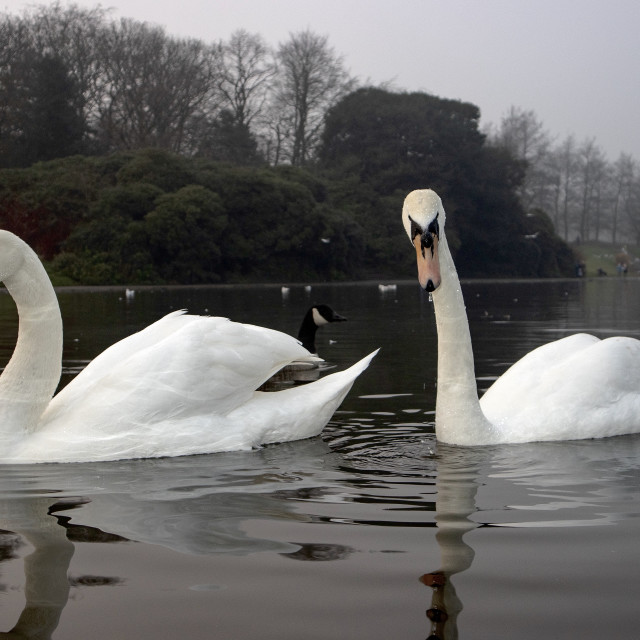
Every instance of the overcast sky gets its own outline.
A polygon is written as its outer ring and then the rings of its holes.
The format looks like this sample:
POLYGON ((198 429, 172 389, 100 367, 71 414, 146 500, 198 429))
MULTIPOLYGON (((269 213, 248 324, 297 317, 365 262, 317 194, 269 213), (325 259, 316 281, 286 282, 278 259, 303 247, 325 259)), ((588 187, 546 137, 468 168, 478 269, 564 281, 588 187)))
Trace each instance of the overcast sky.
MULTIPOLYGON (((102 1, 76 0, 75 5, 113 8, 112 17, 129 17, 163 26, 170 35, 194 37, 208 42, 227 39, 238 28, 261 34, 272 47, 287 40, 290 34, 306 29, 327 36, 336 53, 342 55, 346 68, 363 82, 391 82, 394 89, 423 91, 445 98, 458 99, 474 103, 482 110, 481 126, 498 123, 511 105, 532 111, 558 141, 573 133, 579 142, 593 137, 613 162, 623 151, 640 160, 640 0, 106 0, 102 1)), ((46 2, 0 0, 0 9, 20 14, 25 6, 46 2)))

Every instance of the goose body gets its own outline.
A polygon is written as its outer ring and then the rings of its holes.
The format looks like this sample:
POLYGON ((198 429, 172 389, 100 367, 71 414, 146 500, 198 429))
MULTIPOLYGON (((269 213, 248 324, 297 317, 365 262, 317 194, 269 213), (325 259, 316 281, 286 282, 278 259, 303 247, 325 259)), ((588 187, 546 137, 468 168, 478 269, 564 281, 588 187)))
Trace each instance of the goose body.
POLYGON ((538 347, 513 365, 478 399, 471 339, 461 287, 445 235, 445 212, 439 197, 431 190, 415 190, 406 197, 403 209, 403 225, 416 250, 419 284, 432 294, 438 334, 438 371, 436 413, 436 436, 441 442, 471 446, 492 444, 594 438, 640 432, 640 341, 626 337, 615 337, 602 340, 588 334, 576 334, 538 347))
POLYGON ((62 322, 55 292, 41 263, 27 244, 9 232, 0 231, 0 277, 16 304, 19 315, 19 332, 15 351, 0 379, 0 463, 77 462, 180 455, 247 449, 258 445, 317 436, 351 388, 356 377, 367 367, 375 352, 343 372, 335 373, 309 385, 272 393, 255 391, 268 378, 290 362, 311 357, 308 351, 293 337, 265 328, 233 322, 225 318, 195 316, 176 311, 105 350, 53 398, 61 374, 62 322))
POLYGON ((347 321, 345 317, 338 314, 330 307, 324 304, 318 304, 308 309, 303 318, 298 334, 298 339, 302 345, 311 355, 299 360, 292 361, 281 369, 260 387, 259 391, 276 391, 284 388, 288 385, 305 384, 319 379, 320 374, 336 367, 318 356, 315 341, 316 332, 318 328, 328 323, 347 321))

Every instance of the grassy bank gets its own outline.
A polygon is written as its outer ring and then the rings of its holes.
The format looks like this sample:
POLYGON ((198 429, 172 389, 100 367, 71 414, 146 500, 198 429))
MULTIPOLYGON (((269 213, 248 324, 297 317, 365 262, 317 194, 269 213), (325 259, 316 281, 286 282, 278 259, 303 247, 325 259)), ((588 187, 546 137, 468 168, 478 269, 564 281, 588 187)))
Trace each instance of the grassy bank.
POLYGON ((640 272, 640 248, 627 245, 598 242, 591 242, 572 246, 576 255, 586 266, 586 276, 598 276, 601 270, 610 276, 618 275, 617 264, 626 264, 628 268, 628 275, 638 276, 640 272))

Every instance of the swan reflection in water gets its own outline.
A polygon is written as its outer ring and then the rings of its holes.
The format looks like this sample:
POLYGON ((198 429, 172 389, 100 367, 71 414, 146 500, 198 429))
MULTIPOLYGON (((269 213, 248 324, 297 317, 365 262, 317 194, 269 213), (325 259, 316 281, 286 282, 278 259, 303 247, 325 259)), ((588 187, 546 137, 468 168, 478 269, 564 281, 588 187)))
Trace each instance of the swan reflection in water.
MULTIPOLYGON (((128 476, 133 485, 131 494, 117 493, 54 502, 44 497, 3 502, 11 510, 2 519, 2 527, 22 536, 35 550, 24 559, 26 604, 18 622, 8 633, 0 633, 0 638, 35 638, 47 640, 55 630, 70 593, 69 567, 74 551, 74 542, 118 542, 131 540, 162 545, 183 553, 204 554, 227 552, 243 554, 266 550, 277 551, 283 557, 300 561, 328 561, 344 559, 355 551, 350 546, 334 544, 283 543, 246 537, 241 530, 242 521, 267 513, 274 517, 273 501, 268 493, 252 492, 251 487, 237 483, 239 479, 222 474, 218 494, 207 494, 213 487, 202 487, 202 495, 189 483, 193 473, 179 480, 189 458, 179 461, 146 461, 107 465, 81 465, 75 469, 80 474, 66 491, 88 490, 88 482, 100 472, 105 487, 128 476), (73 520, 87 520, 100 527, 72 524, 73 520), (139 517, 131 516, 131 508, 136 504, 139 517), (175 500, 176 493, 184 498, 175 500)), ((457 639, 457 617, 462 608, 450 576, 469 568, 475 553, 462 539, 464 534, 478 526, 470 517, 474 510, 482 459, 468 451, 463 455, 455 448, 441 446, 439 451, 436 506, 437 540, 441 554, 441 565, 438 570, 422 576, 423 583, 433 588, 433 597, 427 615, 431 623, 431 638, 457 639)), ((318 468, 329 450, 321 441, 308 441, 291 448, 298 460, 305 455, 315 456, 315 460, 307 460, 305 464, 318 468)), ((71 578, 73 584, 100 586, 117 584, 124 581, 116 576, 71 578)), ((308 487, 295 491, 295 498, 321 499, 327 486, 308 487)), ((287 503, 280 500, 278 504, 286 507, 275 517, 299 519, 303 517, 286 508, 287 503)), ((15 546, 15 538, 7 538, 8 546, 15 546)))
MULTIPOLYGON (((98 511, 88 511, 89 519, 99 521, 102 526, 125 532, 127 537, 91 526, 72 524, 70 514, 81 517, 92 505, 91 499, 53 502, 45 497, 11 501, 11 514, 4 514, 2 526, 24 538, 34 549, 24 560, 25 586, 25 607, 16 624, 9 632, 0 633, 0 638, 34 638, 48 640, 56 629, 70 593, 70 583, 95 586, 119 584, 122 578, 88 576, 70 579, 68 573, 76 542, 116 542, 134 540, 161 544, 184 553, 248 553, 267 549, 279 551, 281 556, 300 561, 327 561, 343 559, 355 551, 348 546, 329 544, 293 543, 297 548, 279 548, 277 542, 244 538, 239 525, 242 520, 270 509, 270 499, 265 494, 235 494, 234 507, 224 509, 226 499, 216 500, 218 508, 208 517, 217 523, 203 538, 203 522, 192 521, 193 505, 185 506, 182 500, 164 500, 162 493, 181 489, 175 486, 179 472, 172 463, 175 472, 164 477, 164 487, 152 482, 151 487, 142 479, 138 492, 151 490, 155 495, 148 496, 139 520, 128 520, 122 516, 137 499, 135 495, 94 496, 98 511), (169 537, 162 522, 173 522, 169 537), (177 515, 183 519, 182 525, 174 523, 177 515)), ((438 468, 436 509, 437 541, 441 551, 441 567, 435 572, 422 576, 423 583, 433 588, 433 600, 426 614, 432 623, 431 638, 457 639, 457 615, 463 609, 450 577, 470 567, 475 552, 462 540, 463 535, 477 526, 469 517, 474 511, 480 466, 478 460, 469 465, 469 456, 459 456, 453 451, 441 451, 438 468)), ((309 443, 308 450, 327 453, 322 443, 309 443)), ((124 465, 119 465, 109 474, 114 481, 124 465)), ((6 547, 13 548, 16 543, 15 537, 6 537, 6 547)), ((292 513, 282 513, 280 517, 297 517, 292 513)), ((307 489, 304 494, 313 498, 313 490, 307 489)), ((85 477, 92 477, 91 470, 85 477)))
POLYGON ((0 632, 0 638, 49 640, 58 625, 72 586, 95 586, 116 585, 125 581, 117 576, 85 576, 69 578, 68 574, 76 543, 138 542, 163 546, 176 552, 192 555, 231 554, 239 556, 268 550, 296 560, 328 560, 346 557, 352 550, 347 547, 305 544, 251 537, 241 529, 247 519, 305 521, 309 518, 296 512, 292 503, 274 495, 284 486, 298 481, 289 469, 304 468, 305 492, 321 491, 324 483, 321 472, 329 447, 318 438, 251 451, 218 455, 70 465, 20 465, 0 467, 0 480, 5 496, 0 502, 0 560, 16 559, 16 550, 26 543, 34 548, 24 559, 25 606, 17 622, 9 632, 0 632), (313 477, 319 477, 315 490, 313 477))
POLYGON ((13 502, 11 514, 3 514, 2 527, 18 534, 0 533, 0 558, 7 559, 14 558, 16 549, 26 541, 34 550, 24 558, 25 592, 25 606, 16 623, 9 632, 0 632, 0 638, 48 640, 57 627, 63 610, 68 600, 71 586, 95 586, 114 585, 123 581, 116 577, 86 575, 73 578, 68 577, 69 566, 75 550, 74 542, 116 542, 125 540, 119 536, 102 532, 94 528, 67 524, 69 519, 59 514, 84 502, 68 501, 52 504, 49 498, 37 498, 13 502))
POLYGON ((429 640, 454 640, 458 637, 457 626, 457 618, 463 607, 451 579, 454 574, 467 570, 471 565, 475 554, 473 549, 463 539, 463 535, 480 526, 469 517, 476 511, 476 497, 481 467, 479 458, 483 452, 468 452, 469 455, 462 454, 453 447, 439 445, 439 455, 438 472, 436 483, 436 522, 437 528, 436 539, 441 553, 441 566, 436 570, 422 575, 419 581, 433 589, 432 602, 426 613, 431 625, 429 640))
MULTIPOLYGON (((93 576, 67 577, 76 542, 138 542, 163 546, 179 553, 199 556, 221 554, 244 556, 267 551, 295 561, 330 561, 349 559, 367 563, 361 551, 348 543, 354 525, 367 524, 343 517, 357 509, 371 523, 379 522, 393 510, 394 498, 378 473, 375 484, 362 484, 368 475, 355 467, 352 458, 317 438, 253 452, 189 458, 73 465, 15 466, 1 469, 0 528, 20 536, 4 535, 4 557, 16 556, 17 540, 27 541, 34 549, 24 560, 26 605, 12 629, 0 637, 48 639, 56 629, 72 588, 79 586, 121 584, 127 576, 93 576), (332 516, 321 520, 345 529, 331 528, 341 544, 291 542, 296 524, 316 524, 320 506, 332 516), (246 522, 259 519, 280 522, 284 535, 268 538, 247 534, 246 522)), ((604 441, 501 446, 468 449, 439 445, 436 456, 425 462, 437 468, 435 508, 436 539, 441 563, 419 577, 417 570, 406 573, 407 585, 421 579, 431 592, 426 604, 428 635, 443 640, 456 640, 464 600, 486 602, 490 594, 456 593, 455 578, 471 568, 474 556, 472 531, 478 527, 566 526, 615 524, 624 506, 628 518, 637 511, 637 503, 627 501, 640 461, 640 437, 628 436, 604 441), (523 500, 524 507, 504 503, 523 500), (566 517, 567 509, 573 509, 571 522, 566 517), (490 507, 483 510, 488 494, 490 507)), ((414 477, 418 512, 393 511, 394 519, 377 532, 398 541, 393 531, 410 523, 406 518, 418 516, 427 533, 434 522, 419 513, 433 513, 433 493, 425 494, 424 471, 418 475, 417 457, 400 490, 405 497, 414 477)), ((389 477, 400 478, 403 462, 397 457, 389 477)), ((397 550, 420 555, 419 548, 393 546, 397 550)), ((387 605, 394 600, 393 590, 384 593, 387 605)), ((504 558, 489 558, 497 567, 504 558)), ((500 602, 491 603, 497 612, 500 602)), ((427 536, 423 544, 432 546, 427 536)))
MULTIPOLYGON (((621 521, 638 518, 637 482, 640 460, 640 439, 635 434, 602 440, 504 445, 491 447, 465 448, 439 444, 437 457, 436 500, 436 538, 440 552, 441 562, 438 568, 419 577, 420 581, 432 589, 432 597, 426 613, 430 626, 429 640, 458 640, 458 619, 463 609, 462 599, 456 592, 453 576, 469 570, 475 557, 475 551, 466 535, 479 528, 509 528, 564 529, 618 525, 621 521), (482 508, 479 504, 494 503, 506 488, 508 500, 522 500, 524 504, 502 503, 497 507, 482 508)), ((524 548, 516 556, 525 564, 530 553, 538 555, 542 564, 549 561, 542 552, 544 547, 539 541, 537 546, 528 551, 524 548)), ((492 564, 498 566, 508 558, 508 546, 502 558, 492 558, 492 564)), ((497 595, 492 609, 497 612, 501 604, 497 595)), ((591 558, 592 571, 597 572, 596 558, 591 558)), ((609 545, 615 545, 615 535, 608 535, 609 545)), ((521 613, 525 613, 530 604, 523 601, 521 613)), ((553 558, 557 549, 544 550, 553 558)), ((505 578, 515 579, 510 572, 505 578)), ((551 591, 548 596, 551 601, 554 596, 551 591)), ((606 563, 606 557, 598 560, 606 563)), ((610 582, 615 583, 613 573, 610 582)))
MULTIPOLYGON (((10 521, 3 521, 2 526, 14 531, 35 548, 24 560, 25 586, 25 606, 17 622, 11 630, 0 634, 0 638, 47 640, 56 629, 63 609, 69 597, 70 585, 67 575, 68 567, 74 552, 74 545, 67 538, 64 528, 60 527, 55 519, 48 514, 47 499, 38 499, 14 505, 16 508, 10 521)), ((11 547, 19 541, 8 539, 4 548, 11 547)))

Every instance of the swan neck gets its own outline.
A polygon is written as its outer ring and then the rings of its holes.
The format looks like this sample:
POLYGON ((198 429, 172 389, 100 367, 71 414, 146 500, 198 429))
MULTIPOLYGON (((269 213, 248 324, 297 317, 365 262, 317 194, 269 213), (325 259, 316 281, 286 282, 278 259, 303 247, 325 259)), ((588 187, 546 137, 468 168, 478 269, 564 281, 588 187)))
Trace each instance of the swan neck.
POLYGON ((482 412, 478 398, 472 345, 466 309, 459 279, 444 233, 439 244, 441 284, 433 293, 433 299, 438 336, 438 363, 436 417, 436 433, 438 440, 452 444, 485 444, 490 437, 491 426, 482 412))
POLYGON ((22 250, 24 254, 20 266, 15 272, 5 276, 3 281, 16 306, 19 318, 18 339, 11 359, 0 377, 0 439, 5 441, 35 428, 40 417, 54 394, 60 378, 62 353, 62 322, 56 295, 44 268, 33 251, 23 242, 22 250))

